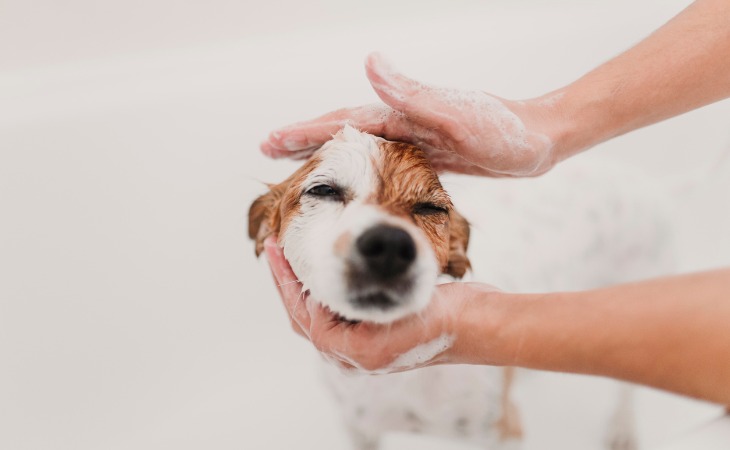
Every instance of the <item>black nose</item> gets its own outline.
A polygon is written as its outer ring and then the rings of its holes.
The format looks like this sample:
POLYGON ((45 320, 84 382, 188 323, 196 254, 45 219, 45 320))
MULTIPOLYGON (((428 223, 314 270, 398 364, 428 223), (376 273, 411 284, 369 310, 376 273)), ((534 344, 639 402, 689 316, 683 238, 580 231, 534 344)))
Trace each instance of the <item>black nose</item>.
POLYGON ((365 261, 370 274, 379 279, 386 280, 394 278, 404 273, 415 259, 416 253, 415 243, 409 233, 399 228, 386 225, 376 225, 365 232, 356 240, 356 246, 365 261))

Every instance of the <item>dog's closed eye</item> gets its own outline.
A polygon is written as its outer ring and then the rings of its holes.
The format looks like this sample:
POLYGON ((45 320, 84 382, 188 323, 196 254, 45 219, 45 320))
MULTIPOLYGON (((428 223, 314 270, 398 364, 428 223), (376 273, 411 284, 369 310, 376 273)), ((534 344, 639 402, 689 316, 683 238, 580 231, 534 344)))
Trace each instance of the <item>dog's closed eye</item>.
POLYGON ((448 214, 449 211, 446 207, 437 205, 433 203, 426 202, 415 204, 411 212, 415 215, 426 216, 444 214, 448 214))
POLYGON ((324 184, 319 184, 321 185, 316 185, 308 189, 304 194, 325 199, 338 200, 342 200, 343 198, 341 191, 337 188, 324 184))

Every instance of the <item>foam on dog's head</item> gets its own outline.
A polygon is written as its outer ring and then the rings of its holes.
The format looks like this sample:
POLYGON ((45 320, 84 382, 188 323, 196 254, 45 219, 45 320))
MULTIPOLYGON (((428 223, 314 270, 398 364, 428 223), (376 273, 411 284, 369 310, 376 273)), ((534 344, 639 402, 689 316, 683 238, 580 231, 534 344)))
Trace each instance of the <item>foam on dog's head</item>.
POLYGON ((456 278, 462 276, 469 266, 465 254, 468 237, 468 225, 453 209, 451 202, 422 151, 412 145, 387 141, 347 126, 319 150, 294 174, 254 202, 249 213, 249 235, 257 241, 257 254, 266 235, 277 233, 285 255, 303 286, 311 291, 312 297, 347 319, 388 322, 418 311, 427 305, 439 273, 448 273, 456 278), (361 275, 362 258, 356 249, 357 238, 374 226, 386 226, 403 230, 413 239, 416 257, 400 281, 386 283, 377 283, 361 275), (379 292, 396 301, 386 307, 364 307, 354 300, 379 292))

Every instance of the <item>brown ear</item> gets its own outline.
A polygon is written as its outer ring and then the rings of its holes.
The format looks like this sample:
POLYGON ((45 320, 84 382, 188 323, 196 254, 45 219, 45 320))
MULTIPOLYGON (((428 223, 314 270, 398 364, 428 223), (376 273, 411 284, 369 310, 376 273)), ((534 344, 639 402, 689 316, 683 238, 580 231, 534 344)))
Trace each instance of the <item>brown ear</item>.
POLYGON ((462 278, 467 270, 471 268, 470 262, 466 254, 469 241, 470 231, 470 227, 468 221, 452 208, 449 215, 450 225, 449 257, 445 273, 457 278, 462 278))
POLYGON ((257 257, 263 252, 263 243, 266 238, 272 234, 278 233, 280 224, 280 217, 279 206, 284 190, 284 183, 277 185, 269 185, 269 192, 257 198, 251 205, 249 211, 248 236, 255 241, 255 251, 257 257))
POLYGON ((298 201, 298 196, 293 193, 286 194, 290 185, 299 185, 316 164, 320 161, 317 155, 314 155, 303 165, 289 177, 281 183, 268 186, 270 191, 256 199, 252 204, 249 210, 249 227, 248 231, 249 237, 255 241, 255 250, 258 257, 263 250, 263 241, 272 234, 279 234, 282 224, 282 211, 292 211, 298 201))

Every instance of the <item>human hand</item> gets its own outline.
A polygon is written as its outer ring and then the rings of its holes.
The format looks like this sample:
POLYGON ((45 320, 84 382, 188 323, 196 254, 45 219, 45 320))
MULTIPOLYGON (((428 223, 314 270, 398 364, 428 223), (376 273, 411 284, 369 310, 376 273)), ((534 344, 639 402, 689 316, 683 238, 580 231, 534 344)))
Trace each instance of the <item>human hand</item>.
POLYGON ((475 348, 469 326, 472 322, 477 324, 479 336, 487 335, 499 328, 498 314, 494 313, 482 319, 475 320, 474 309, 483 310, 498 292, 490 286, 477 283, 453 283, 438 286, 430 305, 420 313, 386 325, 363 322, 356 323, 345 321, 309 297, 308 292, 302 292, 302 288, 273 236, 264 242, 265 251, 278 289, 295 331, 312 342, 324 357, 342 368, 380 374, 403 371, 436 364, 449 363, 472 363, 478 359, 481 363, 504 364, 505 360, 495 340, 479 349, 475 348), (485 348, 492 348, 490 357, 485 360, 482 353, 485 348))
POLYGON ((366 74, 373 88, 384 103, 337 110, 312 120, 294 124, 273 132, 260 146, 266 155, 276 158, 287 157, 297 159, 307 158, 318 148, 347 123, 359 129, 391 140, 409 142, 425 150, 436 170, 476 175, 495 176, 537 176, 547 171, 560 159, 555 142, 559 133, 560 115, 556 113, 555 102, 543 99, 520 102, 505 100, 480 91, 460 90, 430 86, 411 79, 397 72, 379 54, 371 54, 366 61, 366 74))

